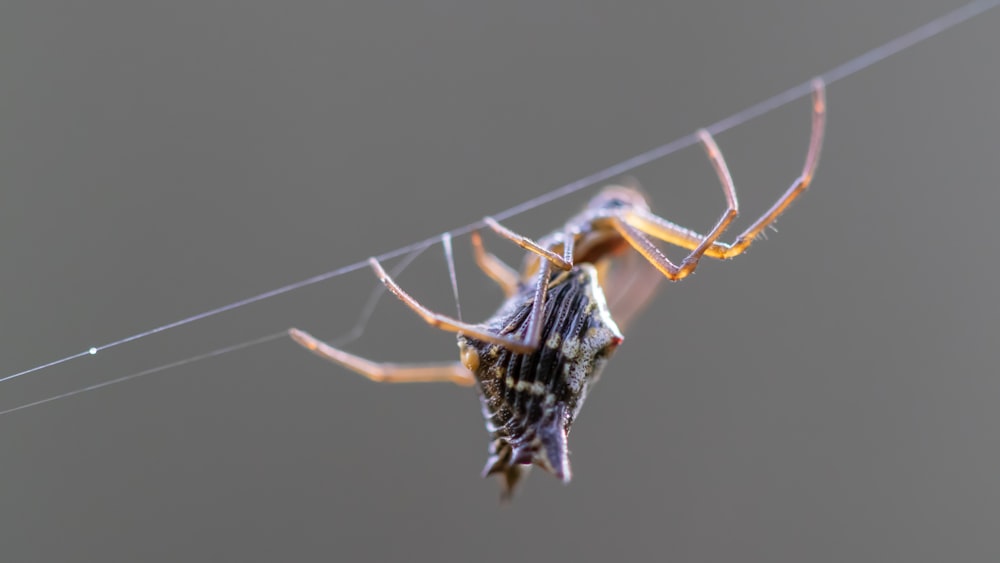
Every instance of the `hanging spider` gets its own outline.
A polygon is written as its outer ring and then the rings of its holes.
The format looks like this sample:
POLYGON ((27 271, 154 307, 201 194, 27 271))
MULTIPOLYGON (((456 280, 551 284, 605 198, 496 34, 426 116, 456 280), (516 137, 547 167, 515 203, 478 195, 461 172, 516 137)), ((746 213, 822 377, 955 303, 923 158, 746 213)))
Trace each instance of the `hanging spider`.
POLYGON ((621 329, 647 303, 657 282, 664 277, 675 282, 693 273, 703 255, 724 260, 741 254, 809 186, 818 164, 825 124, 825 89, 822 80, 813 81, 811 137, 802 173, 774 205, 731 243, 717 241, 738 214, 737 196, 726 162, 710 133, 703 129, 697 133, 722 185, 728 207, 708 234, 703 236, 653 214, 641 192, 634 186, 608 186, 592 199, 582 212, 568 220, 562 228, 536 241, 517 234, 488 217, 483 221, 493 231, 528 251, 519 273, 485 250, 477 232, 471 236, 476 264, 500 286, 507 299, 493 316, 481 324, 471 324, 431 311, 400 288, 374 257, 369 262, 380 282, 430 325, 458 334, 459 362, 417 365, 378 363, 347 353, 292 327, 289 332, 294 340, 316 354, 378 382, 419 382, 448 381, 461 385, 477 384, 486 425, 492 439, 483 475, 500 474, 506 499, 531 465, 537 465, 567 483, 571 477, 566 437, 591 386, 596 382, 606 362, 623 340, 621 329), (691 251, 678 265, 673 263, 650 241, 650 237, 691 251), (656 268, 647 268, 636 255, 656 268))

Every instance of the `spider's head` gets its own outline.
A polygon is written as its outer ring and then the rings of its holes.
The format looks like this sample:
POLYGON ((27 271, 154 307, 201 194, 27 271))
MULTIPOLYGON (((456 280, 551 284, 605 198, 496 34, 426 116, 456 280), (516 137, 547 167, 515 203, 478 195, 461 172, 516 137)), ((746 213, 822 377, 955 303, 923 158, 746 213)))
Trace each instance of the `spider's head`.
POLYGON ((612 211, 624 209, 634 209, 649 210, 649 205, 638 183, 633 180, 629 180, 619 185, 611 185, 605 188, 589 201, 587 210, 606 211, 612 211))

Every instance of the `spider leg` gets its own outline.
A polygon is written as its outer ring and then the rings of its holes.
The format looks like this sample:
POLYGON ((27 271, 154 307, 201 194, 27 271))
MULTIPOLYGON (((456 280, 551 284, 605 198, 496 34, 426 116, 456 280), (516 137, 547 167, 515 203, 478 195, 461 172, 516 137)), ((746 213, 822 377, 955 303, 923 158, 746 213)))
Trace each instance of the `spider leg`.
POLYGON ((532 305, 528 320, 527 337, 527 342, 531 344, 531 350, 536 349, 541 339, 541 333, 543 326, 543 309, 547 295, 552 265, 549 261, 540 260, 539 270, 535 277, 536 283, 532 305))
POLYGON ((701 129, 698 134, 722 185, 727 202, 727 208, 708 235, 702 238, 687 257, 683 259, 679 266, 670 261, 645 235, 645 230, 634 224, 629 215, 613 218, 611 224, 623 237, 626 241, 669 279, 675 281, 682 279, 695 270, 700 259, 738 215, 738 203, 734 186, 727 166, 720 150, 709 132, 701 129))
POLYGON ((293 328, 288 331, 292 339, 315 354, 353 371, 375 382, 402 383, 433 382, 450 382, 463 386, 473 385, 476 381, 474 375, 459 362, 432 364, 410 364, 376 363, 336 348, 303 331, 293 328))
POLYGON ((574 260, 574 255, 576 235, 576 231, 574 231, 574 227, 567 225, 563 233, 562 241, 563 245, 563 260, 572 267, 574 260))
MULTIPOLYGON (((779 215, 785 211, 794 200, 808 188, 818 165, 824 133, 826 108, 824 83, 818 78, 813 81, 813 106, 810 141, 804 166, 800 175, 779 199, 761 216, 731 243, 714 241, 704 250, 704 255, 720 259, 728 259, 743 253, 761 233, 765 229, 775 221, 779 215)), ((695 251, 709 238, 643 210, 632 210, 623 218, 626 222, 643 233, 668 243, 695 251)), ((709 151, 709 156, 718 171, 719 164, 725 166, 720 153, 718 161, 709 151)))
MULTIPOLYGON (((369 262, 379 279, 387 288, 392 293, 430 325, 449 332, 459 333, 480 340, 500 345, 519 353, 529 353, 535 350, 540 338, 541 324, 535 313, 536 308, 540 309, 539 304, 533 305, 532 319, 529 325, 528 339, 524 340, 492 333, 484 326, 467 323, 432 311, 421 304, 414 298, 401 289, 396 283, 385 271, 376 258, 370 258, 369 262)), ((540 283, 540 289, 536 287, 536 300, 540 292, 543 301, 547 287, 547 283, 540 283)))
POLYGON ((525 249, 543 258, 558 268, 564 270, 571 270, 573 265, 572 256, 572 242, 564 243, 564 256, 560 256, 548 248, 543 247, 533 240, 527 237, 517 234, 499 223, 491 217, 485 217, 484 222, 499 235, 511 241, 525 249), (565 249, 568 243, 570 252, 568 254, 565 249))
MULTIPOLYGON (((529 238, 513 232, 490 217, 485 217, 484 222, 497 233, 539 257, 538 269, 532 275, 535 285, 531 310, 529 314, 526 338, 524 341, 509 339, 497 341, 504 336, 495 336, 490 340, 462 330, 462 333, 498 343, 519 352, 529 352, 535 350, 540 342, 543 325, 543 311, 553 265, 567 272, 572 269, 575 237, 569 226, 562 236, 563 256, 561 257, 550 249, 546 248, 529 238), (509 342, 516 342, 517 346, 512 346, 509 342)), ((482 246, 478 234, 474 232, 473 244, 477 254, 477 262, 482 246)), ((515 284, 514 289, 508 296, 513 295, 519 287, 515 284)), ((490 270, 483 268, 487 275, 493 276, 490 270)))
POLYGON ((473 231, 471 235, 471 242, 473 247, 475 262, 484 273, 500 286, 505 296, 509 298, 517 293, 519 285, 517 272, 493 254, 486 251, 483 246, 482 239, 478 232, 473 231))

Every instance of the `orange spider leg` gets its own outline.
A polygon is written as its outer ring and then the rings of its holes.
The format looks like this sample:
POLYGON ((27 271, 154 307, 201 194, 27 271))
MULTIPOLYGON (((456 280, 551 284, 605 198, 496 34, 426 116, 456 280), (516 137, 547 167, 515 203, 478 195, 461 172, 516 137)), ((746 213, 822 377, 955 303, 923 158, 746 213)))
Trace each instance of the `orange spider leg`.
POLYGON ((519 286, 518 275, 516 271, 494 255, 486 251, 483 245, 481 236, 475 230, 471 235, 471 242, 473 247, 475 262, 484 273, 500 286, 505 296, 509 298, 517 293, 519 286))
MULTIPOLYGON (((720 242, 713 240, 705 250, 703 255, 720 259, 728 259, 743 253, 761 233, 765 229, 773 223, 810 184, 818 165, 825 128, 826 104, 824 83, 818 78, 813 81, 811 136, 806 158, 801 174, 778 200, 761 216, 731 243, 720 242)), ((641 232, 658 239, 683 248, 696 251, 709 238, 641 209, 631 209, 623 218, 624 222, 641 232)), ((721 157, 717 160, 710 152, 709 156, 718 170, 721 157)))
POLYGON ((375 382, 401 383, 432 382, 449 382, 464 386, 473 385, 476 380, 471 371, 459 362, 432 364, 410 364, 376 363, 335 348, 303 331, 293 328, 288 331, 292 339, 315 354, 362 375, 375 382))
MULTIPOLYGON (((532 309, 527 338, 523 340, 516 338, 492 333, 484 326, 467 323, 432 311, 421 304, 414 298, 401 289, 397 283, 386 273, 376 258, 370 258, 369 263, 382 283, 398 298, 430 325, 449 332, 459 333, 472 338, 500 345, 519 353, 529 353, 537 348, 542 326, 539 313, 547 291, 547 274, 538 277, 546 283, 539 283, 536 289, 536 297, 532 309)), ((548 262, 544 262, 542 272, 547 272, 549 268, 548 262)))
POLYGON ((572 237, 570 237, 570 242, 564 242, 564 256, 560 256, 551 250, 543 247, 533 240, 527 237, 517 234, 490 217, 485 217, 484 222, 499 235, 510 240, 519 246, 543 258, 556 267, 562 270, 571 270, 573 265, 572 254, 572 237))
POLYGON ((701 257, 715 242, 738 215, 738 201, 730 173, 720 150, 711 135, 705 130, 701 130, 698 134, 722 185, 727 202, 727 208, 708 235, 704 237, 688 256, 684 258, 679 266, 670 261, 645 235, 642 229, 632 224, 628 214, 624 217, 614 216, 611 220, 611 225, 626 241, 669 279, 675 281, 682 279, 695 270, 701 257))

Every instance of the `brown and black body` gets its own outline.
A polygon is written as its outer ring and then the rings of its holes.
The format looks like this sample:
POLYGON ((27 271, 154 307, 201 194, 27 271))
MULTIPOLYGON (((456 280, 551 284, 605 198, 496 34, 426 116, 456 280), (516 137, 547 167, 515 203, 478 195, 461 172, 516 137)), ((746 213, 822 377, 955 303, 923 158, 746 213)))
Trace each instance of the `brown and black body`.
MULTIPOLYGON (((590 387, 596 382, 606 361, 622 341, 621 329, 646 306, 660 280, 680 281, 694 272, 701 258, 729 259, 744 252, 810 184, 818 164, 825 120, 824 84, 818 78, 813 85, 812 133, 802 173, 770 208, 728 244, 719 239, 739 214, 736 191, 724 158, 708 130, 697 133, 723 188, 727 208, 705 236, 652 213, 644 194, 634 185, 609 186, 596 195, 583 210, 554 231, 536 241, 512 231, 488 216, 483 225, 528 251, 520 270, 516 270, 485 250, 478 232, 471 233, 476 262, 485 274, 498 284, 507 298, 496 314, 483 323, 473 324, 432 311, 408 294, 386 273, 377 259, 369 259, 373 270, 385 287, 430 325, 457 334, 462 359, 458 362, 426 364, 399 364, 367 360, 330 345, 302 331, 290 328, 291 337, 314 353, 375 381, 396 382, 448 381, 461 385, 477 385, 492 442, 484 474, 500 474, 507 496, 529 467, 536 464, 566 482, 571 478, 565 440, 590 387), (656 241, 677 246, 690 251, 678 264, 673 262, 658 249, 656 241)), ((441 237, 450 258, 450 234, 441 237)))
MULTIPOLYGON (((504 479, 504 496, 510 496, 516 484, 531 465, 537 465, 564 481, 571 479, 566 438, 590 388, 598 379, 606 361, 622 341, 622 335, 610 314, 594 266, 584 262, 567 272, 559 272, 551 276, 544 309, 541 345, 532 353, 519 353, 499 345, 459 335, 458 342, 464 362, 477 379, 487 429, 491 435, 489 456, 483 475, 498 474, 504 479)), ((484 323, 492 333, 523 337, 534 298, 534 290, 526 285, 521 291, 509 298, 496 314, 484 323)))

